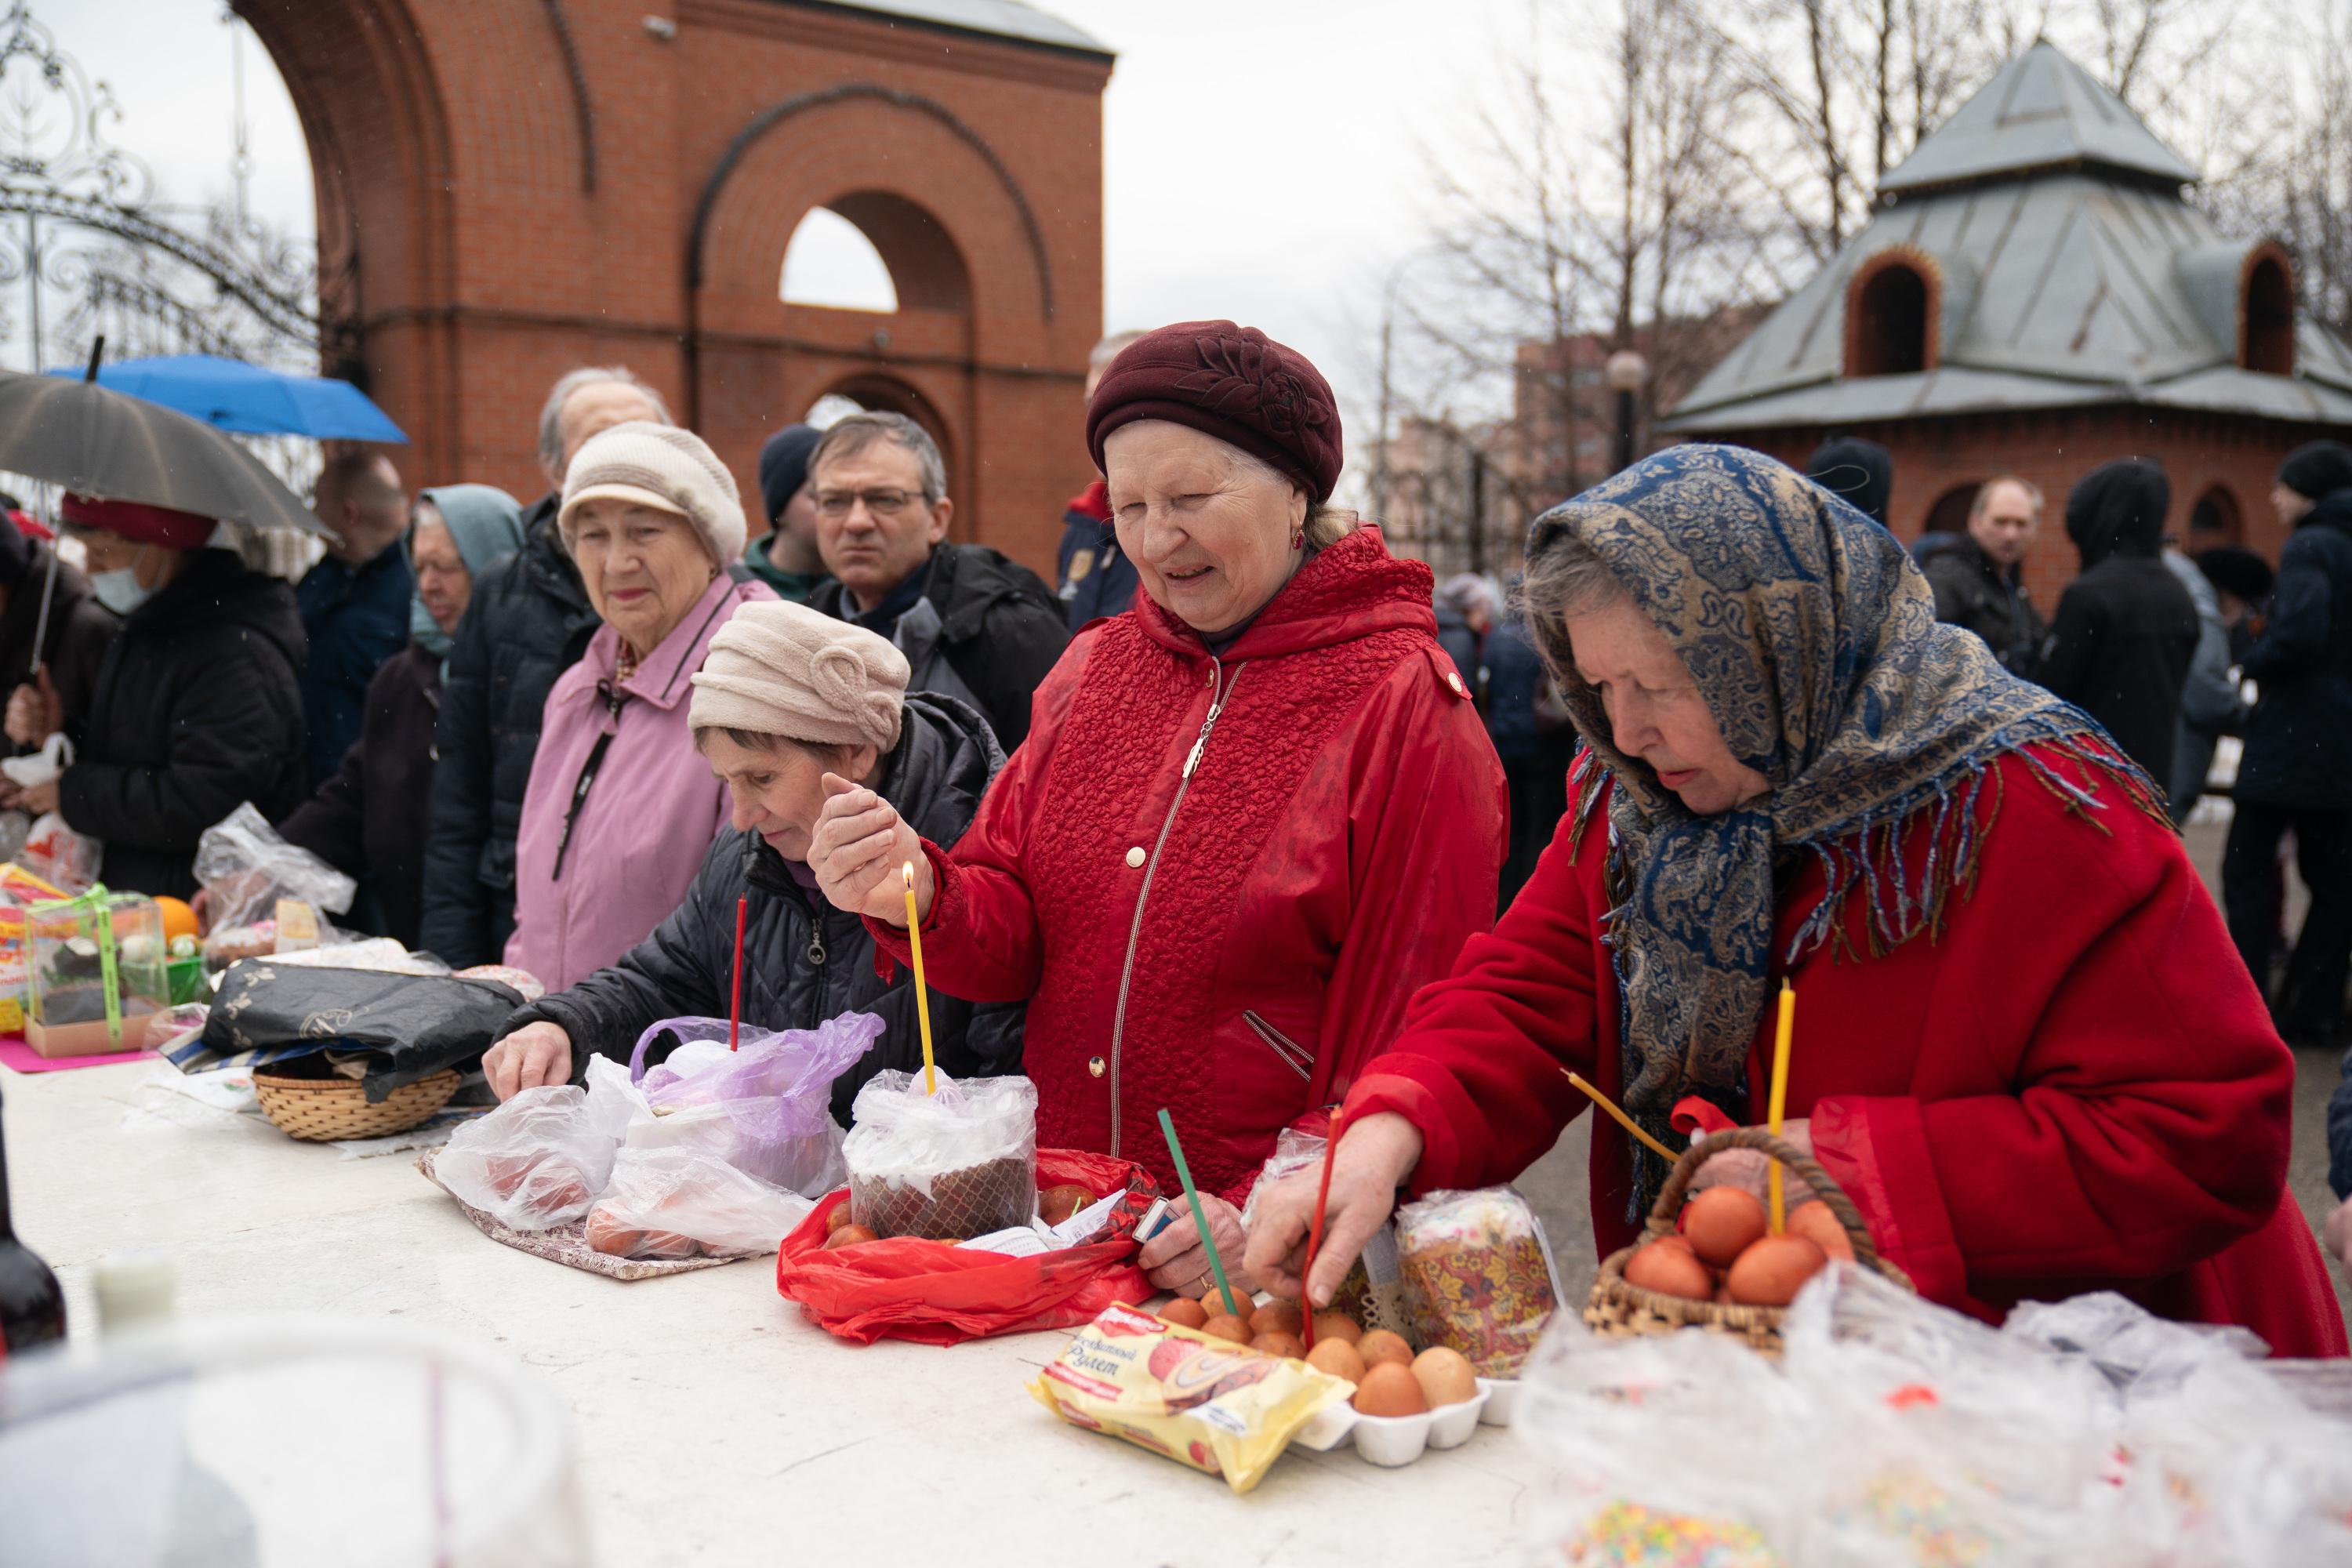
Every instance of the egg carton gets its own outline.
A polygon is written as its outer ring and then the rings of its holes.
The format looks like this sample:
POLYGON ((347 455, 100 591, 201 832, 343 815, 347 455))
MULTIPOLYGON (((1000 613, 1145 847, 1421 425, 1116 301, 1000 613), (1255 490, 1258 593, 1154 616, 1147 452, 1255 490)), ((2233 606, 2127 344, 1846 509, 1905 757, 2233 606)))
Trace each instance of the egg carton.
POLYGON ((1293 1438, 1293 1443, 1316 1452, 1332 1452, 1351 1441, 1365 1461, 1389 1468, 1411 1464, 1429 1449, 1452 1449, 1466 1442, 1479 1424, 1508 1425, 1508 1412, 1515 1406, 1517 1384, 1478 1378, 1477 1392, 1471 1399, 1413 1415, 1387 1417, 1366 1415, 1344 1401, 1323 1411, 1293 1438), (1487 1414, 1496 1408, 1498 1394, 1505 1414, 1498 1417, 1487 1414))

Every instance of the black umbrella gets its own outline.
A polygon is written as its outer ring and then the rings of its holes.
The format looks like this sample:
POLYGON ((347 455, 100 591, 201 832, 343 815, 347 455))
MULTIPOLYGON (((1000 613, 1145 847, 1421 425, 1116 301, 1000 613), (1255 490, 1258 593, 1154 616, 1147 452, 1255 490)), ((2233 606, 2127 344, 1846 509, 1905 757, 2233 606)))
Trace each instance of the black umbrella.
MULTIPOLYGON (((55 483, 83 497, 165 507, 264 529, 292 529, 332 537, 316 516, 258 458, 216 428, 175 411, 102 387, 94 379, 103 347, 103 338, 93 348, 88 374, 81 381, 0 370, 0 468, 55 483)), ((52 552, 34 644, 34 671, 38 671, 55 580, 56 552, 52 552)))

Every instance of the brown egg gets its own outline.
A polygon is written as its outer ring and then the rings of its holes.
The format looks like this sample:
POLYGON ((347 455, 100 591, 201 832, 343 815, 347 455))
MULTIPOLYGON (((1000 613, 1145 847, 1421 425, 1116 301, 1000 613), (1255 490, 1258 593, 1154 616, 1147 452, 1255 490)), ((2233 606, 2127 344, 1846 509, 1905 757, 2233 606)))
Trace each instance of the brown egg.
POLYGON ((850 1204, 844 1203, 837 1205, 828 1213, 826 1219, 826 1231, 829 1236, 851 1223, 852 1212, 850 1204))
POLYGON ((1739 1256, 1727 1274, 1726 1285, 1734 1301, 1744 1304, 1780 1307, 1790 1302, 1807 1280, 1827 1265, 1827 1256, 1817 1244, 1802 1237, 1785 1235, 1761 1237, 1739 1256))
POLYGON ((1700 1260, 1715 1268, 1727 1268, 1751 1244, 1768 1231, 1768 1217, 1764 1205, 1753 1194, 1738 1187, 1720 1186, 1703 1191, 1683 1207, 1680 1230, 1700 1260))
POLYGON ((1368 1369, 1353 1345, 1340 1338, 1318 1338, 1314 1347, 1305 1357, 1308 1364, 1322 1372, 1360 1384, 1368 1369))
POLYGON ((1317 1314, 1315 1321, 1315 1338, 1318 1344, 1327 1339, 1339 1339, 1354 1346, 1363 1338, 1363 1329, 1351 1319, 1334 1310, 1317 1314))
POLYGON ((1671 1237, 1644 1245, 1627 1260, 1622 1272, 1628 1284, 1662 1294, 1705 1301, 1714 1294, 1714 1280, 1706 1268, 1686 1247, 1675 1247, 1671 1237))
POLYGON ((1855 1260, 1851 1240, 1844 1227, 1822 1199, 1811 1199, 1787 1213, 1785 1223, 1786 1233, 1805 1237, 1815 1242, 1830 1258, 1850 1262, 1855 1260))
POLYGON ((1477 1392, 1475 1370, 1465 1356, 1448 1347, 1431 1347, 1414 1359, 1411 1368, 1431 1406, 1437 1407, 1466 1402, 1475 1397, 1477 1392))
POLYGON ((1354 1346, 1368 1368, 1383 1363, 1410 1366, 1413 1359, 1413 1353, 1408 1342, 1396 1333, 1384 1330, 1372 1330, 1364 1333, 1354 1346))
POLYGON ((1160 1310, 1159 1316, 1166 1322, 1197 1330, 1203 1328, 1208 1320, 1208 1315, 1198 1301, 1179 1297, 1160 1310))
POLYGON ((1059 1226, 1096 1200, 1095 1195, 1083 1187, 1066 1184, 1047 1189, 1040 1194, 1038 1201, 1038 1216, 1048 1226, 1059 1226))
POLYGON ((848 1224, 833 1230, 824 1244, 824 1250, 844 1248, 875 1241, 880 1239, 874 1231, 864 1226, 848 1224))
MULTIPOLYGON (((1233 1312, 1246 1321, 1255 1310, 1254 1299, 1240 1279, 1234 1278, 1231 1282, 1233 1312)), ((1224 1293, 1213 1285, 1197 1298, 1213 1317, 1228 1312, 1224 1293)))
POLYGON ((1408 1364, 1384 1363, 1368 1368, 1351 1402, 1361 1415, 1379 1417, 1408 1416, 1425 1413, 1431 1407, 1421 1385, 1408 1364))
POLYGON ((1257 1308, 1250 1315, 1251 1325, 1256 1333, 1280 1332, 1297 1335, 1301 1328, 1301 1316, 1298 1305, 1295 1300, 1273 1300, 1257 1308))
POLYGON ((1234 1343, 1246 1345, 1253 1337, 1246 1322, 1239 1317, 1225 1313, 1217 1313, 1207 1318, 1202 1328, 1202 1332, 1212 1337, 1224 1340, 1234 1343))
POLYGON ((1302 1359, 1306 1353, 1303 1344, 1297 1335, 1278 1331, 1270 1331, 1258 1333, 1250 1342, 1251 1348, 1265 1354, 1292 1359, 1302 1359))

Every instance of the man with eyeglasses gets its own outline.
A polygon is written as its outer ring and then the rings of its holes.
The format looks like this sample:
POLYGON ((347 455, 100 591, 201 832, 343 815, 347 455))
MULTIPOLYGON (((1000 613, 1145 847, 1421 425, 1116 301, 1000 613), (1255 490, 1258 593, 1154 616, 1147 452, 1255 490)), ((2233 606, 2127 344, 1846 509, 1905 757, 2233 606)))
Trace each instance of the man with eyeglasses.
POLYGON ((833 580, 819 586, 809 601, 814 607, 886 637, 907 657, 911 671, 907 689, 960 699, 986 718, 1008 754, 1029 731, 1031 697, 1068 641, 1062 608, 1042 579, 991 547, 947 542, 951 510, 940 449, 919 425, 898 414, 863 411, 831 425, 810 458, 819 554, 833 580))

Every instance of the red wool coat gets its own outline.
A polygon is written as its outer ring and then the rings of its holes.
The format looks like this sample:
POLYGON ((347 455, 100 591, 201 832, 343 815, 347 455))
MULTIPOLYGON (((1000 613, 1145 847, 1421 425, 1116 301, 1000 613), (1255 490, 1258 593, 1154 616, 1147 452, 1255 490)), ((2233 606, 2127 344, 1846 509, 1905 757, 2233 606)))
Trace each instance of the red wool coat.
MULTIPOLYGON (((1392 558, 1369 526, 1318 554, 1219 659, 1149 599, 1081 634, 1036 694, 1032 729, 950 854, 927 845, 939 889, 922 939, 929 983, 975 1003, 1029 999, 1024 1068, 1039 1087, 1039 1142, 1124 1156, 1175 1185, 1157 1113, 1171 1110, 1197 1184, 1239 1202, 1285 1126, 1320 1119, 1393 1033, 1414 990, 1449 973, 1465 940, 1488 927, 1505 839, 1506 793, 1499 763, 1462 681, 1435 642, 1429 568, 1392 558)), ((904 932, 872 921, 884 964, 908 957, 904 932)))
MULTIPOLYGON (((1997 1321, 2014 1303, 2113 1288, 2167 1318, 2248 1325, 2284 1356, 2345 1355, 2346 1330, 2311 1231, 2285 1187, 2294 1067, 2177 837, 2117 800, 2091 821, 2070 814, 2021 760, 2006 757, 1983 811, 1988 825, 1974 893, 1956 893, 1944 932, 1861 961, 1817 950, 1790 973, 1798 997, 1786 1113, 1808 1119, 1818 1159, 1862 1208, 1879 1246, 1931 1300, 1997 1321)), ((1531 880, 1490 935, 1473 939, 1453 976, 1416 996, 1394 1048, 1350 1094, 1349 1114, 1388 1109, 1408 1116, 1427 1139, 1415 1190, 1509 1181, 1545 1151, 1585 1102, 1560 1070, 1572 1068, 1614 1097, 1621 1091, 1620 994, 1601 934, 1606 798, 1580 825, 1565 820, 1531 880)), ((1595 1238, 1602 1256, 1633 1240, 1627 1139, 1597 1127, 1591 1159, 1595 1238)), ((1775 952, 1782 952, 1823 886, 1810 858, 1792 876, 1780 900, 1775 952)), ((1772 1016, 1769 1009, 1749 1059, 1749 1124, 1765 1121, 1772 1016)), ((1856 952, 1868 953, 1859 900, 1847 920, 1856 952)))

